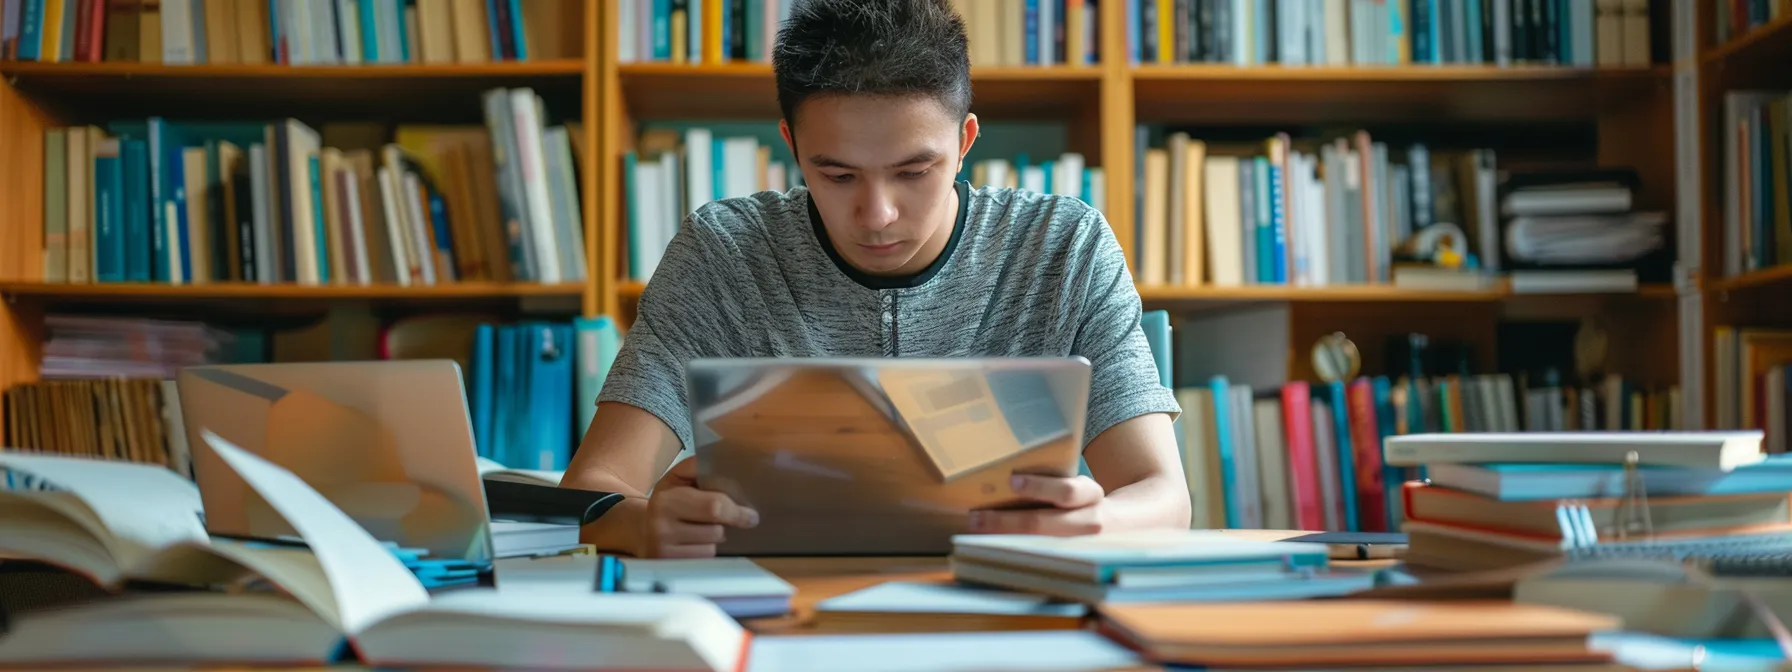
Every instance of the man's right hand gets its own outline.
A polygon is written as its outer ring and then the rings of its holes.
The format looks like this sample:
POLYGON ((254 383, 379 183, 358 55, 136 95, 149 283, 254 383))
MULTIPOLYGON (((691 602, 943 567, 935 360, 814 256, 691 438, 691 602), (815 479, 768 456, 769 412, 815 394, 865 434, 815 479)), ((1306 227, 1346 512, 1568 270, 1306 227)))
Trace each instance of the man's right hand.
POLYGON ((719 492, 701 490, 696 485, 696 464, 694 459, 686 459, 673 466, 657 483, 649 500, 645 549, 650 557, 677 558, 713 557, 716 553, 716 545, 725 539, 725 527, 752 528, 758 524, 758 513, 734 502, 728 496, 719 492))

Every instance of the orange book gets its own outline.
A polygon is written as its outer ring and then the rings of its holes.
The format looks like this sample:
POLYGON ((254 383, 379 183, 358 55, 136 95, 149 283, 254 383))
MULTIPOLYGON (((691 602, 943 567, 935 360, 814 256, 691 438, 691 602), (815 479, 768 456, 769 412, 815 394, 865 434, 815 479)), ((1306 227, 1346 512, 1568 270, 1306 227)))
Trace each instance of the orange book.
POLYGON ((1342 600, 1203 603, 1112 604, 1100 606, 1102 631, 1142 651, 1151 660, 1164 663, 1215 666, 1449 665, 1596 662, 1611 660, 1608 653, 1588 648, 1589 635, 1619 629, 1621 620, 1611 615, 1501 600, 1425 601, 1346 599, 1342 600))

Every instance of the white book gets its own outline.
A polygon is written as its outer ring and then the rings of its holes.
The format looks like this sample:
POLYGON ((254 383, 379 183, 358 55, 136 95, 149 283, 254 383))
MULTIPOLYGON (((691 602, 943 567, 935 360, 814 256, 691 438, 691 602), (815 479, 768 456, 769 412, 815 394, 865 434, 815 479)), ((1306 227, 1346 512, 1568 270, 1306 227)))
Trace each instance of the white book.
MULTIPOLYGON (((165 17, 161 22, 162 62, 166 64, 194 64, 198 62, 194 48, 193 24, 191 20, 192 9, 190 0, 163 0, 161 7, 161 16, 165 17)), ((73 40, 74 36, 64 36, 63 40, 73 40)))
POLYGON ((969 534, 953 536, 953 559, 983 564, 999 565, 1020 571, 1046 573, 1071 580, 1093 582, 1106 580, 1114 568, 1155 568, 1178 567, 1192 568, 1255 561, 1286 563, 1290 566, 1322 566, 1327 564, 1326 545, 1317 543, 1252 540, 1218 530, 1142 530, 1068 537, 1016 534, 969 534))
MULTIPOLYGON (((398 558, 328 500, 289 471, 203 431, 204 446, 275 510, 304 544, 298 548, 220 541, 210 547, 219 555, 243 562, 281 590, 262 592, 176 592, 95 601, 76 607, 18 617, 0 643, 0 662, 8 664, 84 664, 130 661, 328 664, 346 644, 361 664, 378 667, 443 665, 520 668, 565 667, 569 661, 599 669, 735 670, 739 667, 747 633, 716 606, 695 595, 634 595, 565 590, 557 587, 471 588, 431 595, 398 558)), ((75 458, 61 458, 69 468, 49 467, 60 478, 101 463, 75 458)), ((105 487, 90 487, 86 494, 100 498, 105 487)), ((152 522, 137 520, 133 527, 154 529, 152 522)), ((117 498, 139 494, 120 489, 117 498)))
POLYGON ((618 7, 617 36, 617 43, 618 59, 620 63, 631 63, 637 60, 649 60, 642 58, 637 55, 639 36, 638 24, 640 20, 637 14, 642 3, 635 0, 621 0, 618 7))
POLYGON ((338 37, 341 48, 342 63, 359 66, 363 60, 360 20, 360 15, 356 0, 337 0, 338 37))
POLYGON ((537 252, 534 256, 537 272, 534 281, 550 284, 565 281, 566 275, 562 272, 554 229, 544 154, 541 106, 538 96, 529 88, 509 89, 511 127, 515 133, 516 154, 512 157, 522 176, 521 207, 527 211, 525 234, 537 252))
POLYGON ((1764 460, 1762 430, 1741 431, 1633 431, 1518 433, 1450 433, 1418 434, 1389 437, 1384 444, 1384 463, 1390 466, 1415 466, 1431 464, 1505 463, 1569 463, 1624 464, 1628 454, 1635 452, 1639 465, 1652 465, 1727 470, 1764 460))
POLYGON ((685 170, 685 191, 684 206, 680 214, 685 216, 695 212, 699 207, 713 200, 715 191, 713 168, 712 132, 708 128, 694 127, 686 130, 683 151, 683 163, 685 170))
POLYGON ((629 196, 637 205, 637 219, 627 233, 632 251, 630 277, 639 282, 645 282, 649 280, 658 261, 662 248, 656 244, 660 227, 656 224, 663 216, 663 193, 666 189, 664 182, 662 166, 657 162, 637 161, 635 179, 631 186, 629 196))
POLYGON ((569 134, 565 126, 556 126, 544 130, 542 135, 550 200, 554 214, 554 233, 562 277, 567 281, 584 281, 586 277, 585 248, 581 209, 575 177, 576 173, 571 155, 569 134))
POLYGON ((758 144, 755 138, 748 136, 724 138, 723 143, 723 198, 732 198, 750 196, 758 190, 757 179, 757 158, 758 144))
POLYGON ((389 166, 381 166, 376 170, 381 192, 381 204, 387 229, 390 250, 394 266, 397 283, 401 286, 409 286, 417 276, 419 270, 416 264, 410 263, 410 236, 404 224, 405 220, 398 198, 400 191, 398 180, 389 166))
POLYGON ((796 593, 793 585, 743 556, 693 559, 622 559, 624 588, 628 593, 675 593, 701 596, 718 605, 731 616, 745 618, 781 615, 789 612, 791 598, 796 593))
POLYGON ((453 280, 453 268, 437 268, 437 250, 431 246, 429 230, 432 224, 416 195, 421 193, 422 185, 416 173, 406 170, 398 181, 399 191, 410 241, 412 255, 417 259, 421 274, 421 285, 432 285, 453 280))
POLYGON ((356 281, 362 285, 371 285, 373 274, 366 237, 365 227, 369 224, 364 220, 362 196, 359 191, 359 180, 350 172, 343 173, 347 178, 342 180, 343 197, 347 204, 351 238, 350 243, 356 281))
POLYGON ((1242 261, 1238 252, 1241 248, 1241 237, 1244 233, 1239 200, 1239 186, 1238 156, 1208 156, 1205 161, 1204 182, 1206 186, 1205 205, 1207 263, 1213 284, 1217 286, 1237 286, 1243 284, 1242 261))

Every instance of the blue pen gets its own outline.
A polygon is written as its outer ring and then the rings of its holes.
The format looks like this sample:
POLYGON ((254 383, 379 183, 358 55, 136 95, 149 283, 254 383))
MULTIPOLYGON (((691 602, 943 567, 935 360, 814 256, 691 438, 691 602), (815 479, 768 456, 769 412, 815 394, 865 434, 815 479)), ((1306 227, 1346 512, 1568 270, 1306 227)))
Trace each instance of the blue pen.
POLYGON ((596 585, 597 592, 609 593, 618 592, 621 584, 621 576, 623 569, 622 563, 614 556, 605 555, 600 557, 596 585))

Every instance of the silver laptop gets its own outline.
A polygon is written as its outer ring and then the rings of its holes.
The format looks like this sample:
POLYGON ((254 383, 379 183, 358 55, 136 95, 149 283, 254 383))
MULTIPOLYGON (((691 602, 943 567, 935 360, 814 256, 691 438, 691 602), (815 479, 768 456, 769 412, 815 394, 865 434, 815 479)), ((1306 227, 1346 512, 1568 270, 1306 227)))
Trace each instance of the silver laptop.
POLYGON ((1091 365, 1084 358, 857 359, 703 359, 687 364, 687 383, 700 487, 725 493, 759 512, 760 524, 752 530, 728 529, 719 555, 939 555, 950 551, 950 535, 965 532, 969 510, 1030 505, 1014 495, 1008 481, 1013 473, 1076 475, 1083 443, 1091 365))
POLYGON ((208 429, 240 447, 290 470, 380 540, 427 551, 432 559, 467 561, 480 569, 492 565, 493 551, 487 505, 476 462, 476 452, 460 367, 452 360, 399 360, 395 361, 295 363, 200 366, 184 368, 176 379, 182 412, 209 532, 220 535, 274 540, 295 534, 282 519, 214 454, 201 448, 200 429, 208 429))

